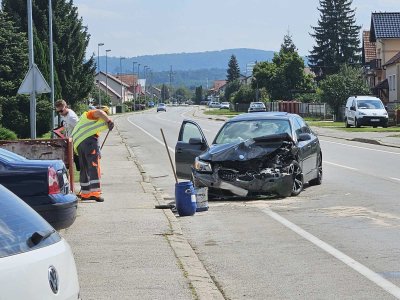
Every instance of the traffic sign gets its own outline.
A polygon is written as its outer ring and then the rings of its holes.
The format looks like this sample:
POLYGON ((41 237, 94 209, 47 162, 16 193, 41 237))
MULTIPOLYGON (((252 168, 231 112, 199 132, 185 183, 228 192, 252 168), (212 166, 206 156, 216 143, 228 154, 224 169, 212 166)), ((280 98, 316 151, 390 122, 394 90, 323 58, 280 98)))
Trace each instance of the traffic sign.
POLYGON ((32 94, 34 91, 36 95, 37 94, 47 93, 51 92, 51 89, 38 68, 36 64, 33 64, 32 66, 27 73, 20 87, 19 86, 18 94, 32 94))

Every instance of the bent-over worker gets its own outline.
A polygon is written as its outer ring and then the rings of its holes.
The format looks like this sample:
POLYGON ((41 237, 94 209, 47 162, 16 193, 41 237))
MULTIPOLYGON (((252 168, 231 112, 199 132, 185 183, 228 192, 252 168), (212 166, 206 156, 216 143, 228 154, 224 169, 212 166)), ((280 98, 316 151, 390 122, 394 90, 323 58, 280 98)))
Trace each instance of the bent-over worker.
POLYGON ((100 176, 100 151, 98 143, 99 132, 106 130, 113 130, 114 124, 105 112, 99 109, 95 109, 83 113, 73 130, 72 135, 74 150, 79 155, 80 175, 80 181, 81 191, 79 196, 83 200, 95 200, 102 203, 105 199, 101 197, 100 176))

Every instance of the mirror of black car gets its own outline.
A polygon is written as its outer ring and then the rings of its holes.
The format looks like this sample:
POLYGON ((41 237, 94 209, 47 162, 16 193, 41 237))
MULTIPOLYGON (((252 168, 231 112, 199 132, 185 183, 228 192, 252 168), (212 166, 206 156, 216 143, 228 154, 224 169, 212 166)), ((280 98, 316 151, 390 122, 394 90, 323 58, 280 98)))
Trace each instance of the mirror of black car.
POLYGON ((203 142, 201 138, 190 138, 189 140, 189 144, 195 145, 199 145, 204 143, 203 142))
POLYGON ((306 141, 311 140, 311 135, 307 133, 301 133, 300 135, 299 133, 298 140, 299 141, 306 141))
POLYGON ((355 111, 356 111, 356 110, 355 106, 351 106, 350 109, 350 110, 355 111))

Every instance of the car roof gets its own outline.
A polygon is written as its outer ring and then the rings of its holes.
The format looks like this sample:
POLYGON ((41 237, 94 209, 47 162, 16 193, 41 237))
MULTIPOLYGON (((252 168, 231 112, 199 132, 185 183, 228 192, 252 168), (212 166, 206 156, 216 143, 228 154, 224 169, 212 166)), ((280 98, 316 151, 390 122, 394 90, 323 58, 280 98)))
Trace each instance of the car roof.
POLYGON ((234 117, 228 120, 227 122, 244 121, 248 120, 261 119, 288 119, 297 115, 284 112, 253 112, 251 113, 244 113, 234 117))

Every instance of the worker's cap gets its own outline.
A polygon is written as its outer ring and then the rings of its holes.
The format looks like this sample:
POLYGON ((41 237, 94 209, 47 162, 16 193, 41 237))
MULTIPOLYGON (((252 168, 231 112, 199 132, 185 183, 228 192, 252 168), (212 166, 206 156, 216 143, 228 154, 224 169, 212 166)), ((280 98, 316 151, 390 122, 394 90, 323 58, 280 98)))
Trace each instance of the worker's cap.
POLYGON ((102 106, 98 108, 102 110, 108 115, 110 115, 110 108, 107 106, 102 106))

